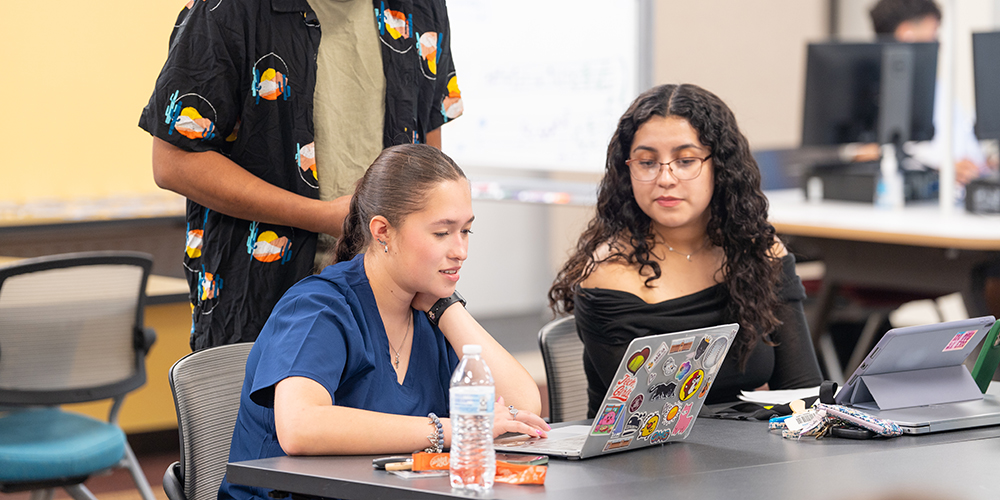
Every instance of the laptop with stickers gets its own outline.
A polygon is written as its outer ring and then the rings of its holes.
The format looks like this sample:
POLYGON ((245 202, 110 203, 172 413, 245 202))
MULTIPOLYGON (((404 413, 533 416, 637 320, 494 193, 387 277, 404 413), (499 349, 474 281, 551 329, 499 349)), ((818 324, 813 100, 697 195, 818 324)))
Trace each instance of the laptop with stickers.
POLYGON ((993 316, 965 320, 893 329, 886 333, 847 381, 836 397, 837 403, 855 407, 879 418, 895 421, 907 434, 918 434, 1000 424, 1000 398, 990 392, 984 395, 963 363, 995 323, 993 316))
POLYGON ((591 425, 575 425, 553 428, 546 439, 521 435, 499 438, 494 442, 496 451, 542 454, 579 459, 641 448, 686 438, 739 328, 738 324, 727 324, 707 328, 647 336, 634 339, 627 348, 605 396, 599 412, 591 425))

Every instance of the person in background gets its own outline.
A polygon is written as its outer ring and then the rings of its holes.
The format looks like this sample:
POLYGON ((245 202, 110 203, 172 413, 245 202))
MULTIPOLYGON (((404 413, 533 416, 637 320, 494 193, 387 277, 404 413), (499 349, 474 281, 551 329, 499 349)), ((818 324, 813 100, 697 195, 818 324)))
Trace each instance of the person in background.
POLYGON ((760 172, 732 112, 717 96, 699 87, 690 84, 657 86, 638 96, 620 120, 609 145, 605 171, 599 187, 597 211, 549 291, 550 304, 556 313, 573 313, 584 348, 584 366, 588 380, 589 416, 594 417, 628 344, 636 337, 737 322, 741 328, 707 396, 707 404, 734 401, 741 390, 802 388, 820 385, 821 375, 803 312, 804 289, 795 271, 795 259, 777 238, 773 227, 767 220, 767 202, 760 187, 760 172))
MULTIPOLYGON (((940 9, 933 0, 879 0, 869 12, 876 35, 881 39, 889 39, 905 43, 937 42, 942 15, 940 9)), ((936 88, 933 118, 935 130, 941 130, 944 125, 942 121, 946 106, 951 105, 953 109, 953 146, 956 182, 963 185, 987 172, 989 168, 987 160, 974 133, 973 120, 957 103, 947 103, 940 95, 940 84, 936 88)), ((922 164, 937 169, 944 161, 945 153, 940 134, 935 136, 930 142, 906 144, 906 151, 922 164)))
POLYGON ((425 143, 440 147, 440 126, 462 114, 462 104, 451 56, 448 17, 444 0, 191 0, 177 18, 166 61, 138 124, 153 136, 152 163, 155 183, 188 198, 185 262, 192 306, 191 348, 195 350, 223 344, 254 340, 278 299, 293 284, 317 268, 318 234, 328 246, 340 234, 354 184, 384 147, 405 143, 425 143))
MULTIPOLYGON (((933 0, 881 0, 869 11, 876 34, 880 37, 890 37, 896 41, 912 43, 937 41, 942 17, 940 9, 933 0)), ((963 185, 996 169, 996 165, 992 165, 988 162, 973 130, 974 119, 956 102, 951 104, 953 108, 953 139, 956 182, 963 185)), ((975 269, 972 278, 973 288, 978 296, 973 299, 990 314, 1000 317, 1000 258, 994 258, 975 269)), ((944 147, 938 134, 932 141, 912 144, 908 152, 925 165, 936 168, 944 161, 944 147)), ((944 107, 948 105, 937 91, 935 98, 934 123, 936 130, 941 130, 944 107)))
MULTIPOLYGON (((241 401, 230 450, 229 462, 287 455, 405 454, 421 449, 437 452, 450 445, 449 380, 459 361, 457 354, 467 344, 478 344, 494 378, 499 402, 495 405, 494 437, 509 431, 544 437, 549 427, 537 414, 541 407, 539 389, 527 371, 474 320, 455 291, 467 253, 473 219, 470 186, 462 170, 441 151, 426 145, 401 145, 386 149, 373 163, 357 186, 336 252, 336 263, 294 285, 278 302, 248 356, 241 401)), ((268 498, 266 490, 222 482, 219 499, 268 498)))

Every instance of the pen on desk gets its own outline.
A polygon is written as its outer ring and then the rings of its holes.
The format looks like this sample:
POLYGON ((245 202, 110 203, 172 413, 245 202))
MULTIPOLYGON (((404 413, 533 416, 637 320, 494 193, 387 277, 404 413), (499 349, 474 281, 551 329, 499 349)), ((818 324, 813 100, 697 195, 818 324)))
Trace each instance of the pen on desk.
POLYGON ((386 470, 387 465, 395 463, 411 463, 413 459, 409 456, 392 456, 388 457, 382 457, 374 459, 372 462, 373 467, 377 470, 386 470))
POLYGON ((389 463, 385 465, 385 471, 393 471, 412 470, 412 464, 411 460, 406 462, 389 463))

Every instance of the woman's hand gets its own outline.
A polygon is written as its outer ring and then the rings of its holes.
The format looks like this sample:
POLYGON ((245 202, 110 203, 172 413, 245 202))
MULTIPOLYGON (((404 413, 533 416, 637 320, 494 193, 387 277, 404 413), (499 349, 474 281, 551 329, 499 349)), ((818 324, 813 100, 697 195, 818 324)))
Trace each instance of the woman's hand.
POLYGON ((497 399, 494 408, 494 415, 495 417, 493 431, 494 439, 507 432, 524 434, 534 437, 547 437, 547 431, 552 428, 540 417, 533 413, 526 410, 517 410, 516 414, 506 405, 502 396, 497 399))

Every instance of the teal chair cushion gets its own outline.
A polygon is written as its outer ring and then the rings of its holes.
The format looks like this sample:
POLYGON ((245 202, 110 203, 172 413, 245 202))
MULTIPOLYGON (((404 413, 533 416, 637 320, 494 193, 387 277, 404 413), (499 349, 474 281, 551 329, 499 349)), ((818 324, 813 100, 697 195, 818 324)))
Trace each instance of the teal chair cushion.
POLYGON ((114 466, 123 458, 125 451, 125 434, 117 426, 87 417, 50 408, 34 410, 17 411, 4 415, 0 412, 0 483, 26 482, 85 476, 114 466))

